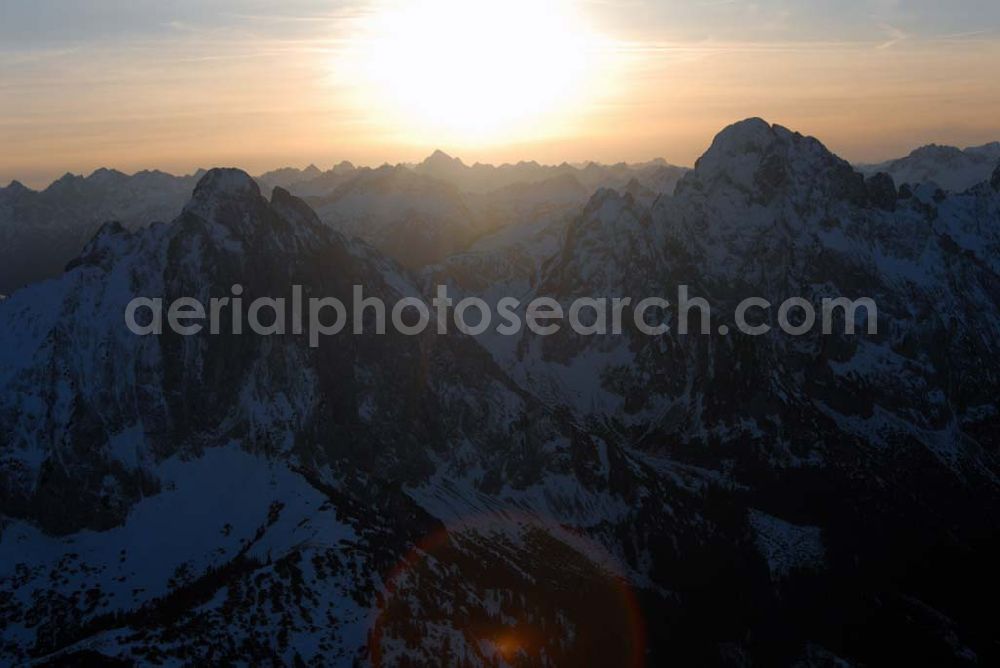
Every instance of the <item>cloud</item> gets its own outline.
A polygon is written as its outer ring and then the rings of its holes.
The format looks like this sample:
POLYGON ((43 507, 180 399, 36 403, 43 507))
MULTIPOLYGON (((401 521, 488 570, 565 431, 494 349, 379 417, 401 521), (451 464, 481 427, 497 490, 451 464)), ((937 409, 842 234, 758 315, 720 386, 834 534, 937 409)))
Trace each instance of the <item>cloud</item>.
POLYGON ((879 44, 876 48, 882 50, 890 48, 903 41, 909 38, 908 34, 902 30, 893 26, 886 24, 880 24, 879 27, 887 36, 887 40, 879 44))

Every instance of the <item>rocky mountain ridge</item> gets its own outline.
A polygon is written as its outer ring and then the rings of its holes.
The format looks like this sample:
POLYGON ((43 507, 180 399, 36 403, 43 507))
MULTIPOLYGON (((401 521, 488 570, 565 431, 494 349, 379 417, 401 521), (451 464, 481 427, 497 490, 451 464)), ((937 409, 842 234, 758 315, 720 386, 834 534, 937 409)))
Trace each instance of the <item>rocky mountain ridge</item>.
MULTIPOLYGON (((205 173, 179 218, 140 230, 106 224, 60 278, 27 287, 0 303, 0 454, 2 632, 0 654, 9 662, 82 659, 385 665, 449 662, 470 665, 658 665, 662 663, 809 665, 931 661, 941 664, 989 663, 997 657, 992 628, 979 611, 994 599, 1000 499, 996 354, 1000 339, 1000 173, 959 195, 858 173, 814 139, 754 118, 724 129, 672 195, 648 201, 631 192, 601 189, 577 213, 521 222, 478 238, 468 250, 414 272, 325 224, 305 201, 278 187, 267 200, 253 179, 235 169, 205 173), (674 332, 653 338, 628 327, 621 336, 583 337, 565 329, 552 336, 337 336, 313 351, 300 336, 135 337, 122 326, 123 305, 135 295, 226 297, 239 282, 246 298, 281 295, 297 283, 310 295, 348 297, 355 283, 390 302, 440 281, 491 301, 508 289, 521 297, 667 296, 681 283, 711 303, 710 334, 679 335, 675 311, 662 315, 674 332), (871 296, 878 305, 878 333, 832 334, 741 336, 730 319, 736 302, 751 294, 769 299, 871 296)), ((531 187, 510 196, 532 203, 531 187)))

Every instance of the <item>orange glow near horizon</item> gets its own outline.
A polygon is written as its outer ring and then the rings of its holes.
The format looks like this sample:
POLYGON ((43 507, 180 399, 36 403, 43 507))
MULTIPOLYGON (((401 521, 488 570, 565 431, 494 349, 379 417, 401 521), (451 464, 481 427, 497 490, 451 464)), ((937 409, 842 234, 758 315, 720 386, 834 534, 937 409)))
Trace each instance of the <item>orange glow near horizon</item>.
POLYGON ((690 167, 724 125, 755 115, 819 138, 833 151, 857 163, 895 158, 930 142, 967 146, 1000 139, 1000 80, 993 70, 1000 57, 1000 37, 989 31, 937 36, 861 26, 821 41, 808 26, 786 25, 800 4, 774 16, 757 16, 740 3, 709 3, 703 7, 638 2, 620 6, 576 0, 367 0, 346 5, 329 0, 303 0, 313 13, 262 15, 233 13, 193 4, 196 22, 177 20, 155 25, 155 32, 9 46, 0 52, 0 184, 15 179, 40 187, 67 171, 84 174, 103 166, 129 172, 151 167, 186 174, 200 167, 238 166, 252 173, 313 163, 325 168, 345 159, 361 165, 418 161, 438 148, 469 162, 638 162, 658 157, 690 167), (747 35, 738 32, 746 16, 747 35))

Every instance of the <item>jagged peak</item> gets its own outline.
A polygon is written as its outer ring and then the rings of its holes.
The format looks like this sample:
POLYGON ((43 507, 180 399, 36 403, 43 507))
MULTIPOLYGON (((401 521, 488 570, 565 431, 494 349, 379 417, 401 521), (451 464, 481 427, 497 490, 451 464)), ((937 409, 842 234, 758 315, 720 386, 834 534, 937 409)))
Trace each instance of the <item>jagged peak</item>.
POLYGON ((593 194, 581 213, 569 225, 563 252, 563 259, 568 261, 577 254, 580 248, 580 240, 584 238, 622 240, 636 224, 645 228, 650 222, 649 211, 637 203, 635 198, 632 194, 620 192, 614 188, 602 187, 593 194))
POLYGON ((14 179, 9 184, 5 189, 10 192, 27 192, 32 190, 26 186, 18 180, 14 179))
POLYGON ((272 189, 271 202, 273 204, 287 203, 292 200, 294 197, 288 190, 280 186, 276 186, 272 189))
POLYGON ((588 217, 597 214, 601 217, 607 216, 609 212, 616 212, 621 209, 634 204, 634 198, 630 194, 622 192, 610 187, 599 187, 590 198, 584 208, 584 217, 588 217))
POLYGON ((94 235, 81 251, 79 255, 66 265, 65 270, 69 271, 79 266, 94 266, 105 265, 114 254, 114 246, 122 239, 127 239, 131 234, 119 221, 109 221, 102 224, 94 235))
POLYGON ((446 160, 451 161, 452 157, 440 149, 435 149, 432 153, 426 160, 446 160))
POLYGON ((243 170, 236 168, 213 168, 203 174, 194 188, 193 200, 200 200, 217 197, 260 197, 260 190, 255 180, 243 170))
POLYGON ((90 175, 86 177, 86 180, 91 181, 103 181, 111 179, 118 179, 127 178, 126 174, 116 169, 110 168, 102 167, 93 171, 90 175))
POLYGON ((343 160, 336 165, 331 169, 335 173, 343 173, 353 171, 355 170, 355 165, 351 162, 347 160, 343 160))
POLYGON ((960 149, 954 146, 931 143, 912 150, 908 157, 915 158, 927 157, 936 159, 959 158, 963 156, 964 152, 960 149))
POLYGON ((136 172, 133 176, 137 177, 144 176, 151 176, 160 177, 162 176, 173 177, 173 174, 171 174, 162 170, 154 168, 155 169, 144 169, 136 172))
POLYGON ((716 135, 709 149, 699 161, 718 155, 741 155, 749 153, 759 153, 783 137, 791 135, 790 131, 778 125, 772 125, 758 117, 752 117, 730 125, 725 128, 716 135))
POLYGON ((762 201, 768 201, 783 189, 797 183, 802 189, 823 191, 828 196, 864 197, 864 178, 846 162, 832 153, 818 140, 778 125, 772 125, 759 118, 750 118, 727 127, 716 136, 711 146, 696 163, 695 168, 682 179, 678 191, 700 182, 702 186, 718 182, 730 184, 749 193, 755 193, 762 201))
POLYGON ((317 225, 321 224, 319 218, 311 207, 303 200, 293 195, 287 190, 277 185, 272 192, 270 204, 274 208, 285 217, 295 222, 306 222, 317 225))
POLYGON ((463 167, 465 166, 461 159, 457 157, 452 157, 440 149, 437 149, 420 164, 423 166, 450 166, 463 167))
POLYGON ((213 168, 204 173, 196 184, 191 198, 184 208, 184 213, 193 213, 207 219, 213 218, 221 205, 229 207, 248 208, 258 202, 264 202, 258 185, 254 179, 244 171, 236 168, 213 168))
POLYGON ((963 150, 965 153, 979 159, 991 161, 1000 159, 1000 141, 994 141, 979 146, 969 147, 963 150))
POLYGON ((76 184, 83 181, 85 179, 80 175, 78 175, 68 172, 53 182, 46 188, 46 191, 56 191, 76 184))

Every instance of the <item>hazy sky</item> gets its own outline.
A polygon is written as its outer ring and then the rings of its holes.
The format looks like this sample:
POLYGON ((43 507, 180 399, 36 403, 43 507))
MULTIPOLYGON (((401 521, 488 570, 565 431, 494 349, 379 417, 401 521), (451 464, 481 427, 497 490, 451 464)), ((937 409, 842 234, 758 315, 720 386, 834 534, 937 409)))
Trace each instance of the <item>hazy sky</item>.
POLYGON ((659 155, 677 164, 692 164, 723 125, 756 115, 817 137, 848 160, 870 161, 892 157, 929 142, 969 145, 1000 139, 1000 3, 995 0, 780 0, 628 1, 486 2, 447 0, 387 1, 275 0, 0 0, 0 183, 15 178, 38 186, 65 172, 86 173, 99 166, 188 172, 200 166, 235 165, 257 172, 286 164, 327 166, 344 158, 363 164, 417 160, 438 147, 469 161, 645 160, 659 155))

